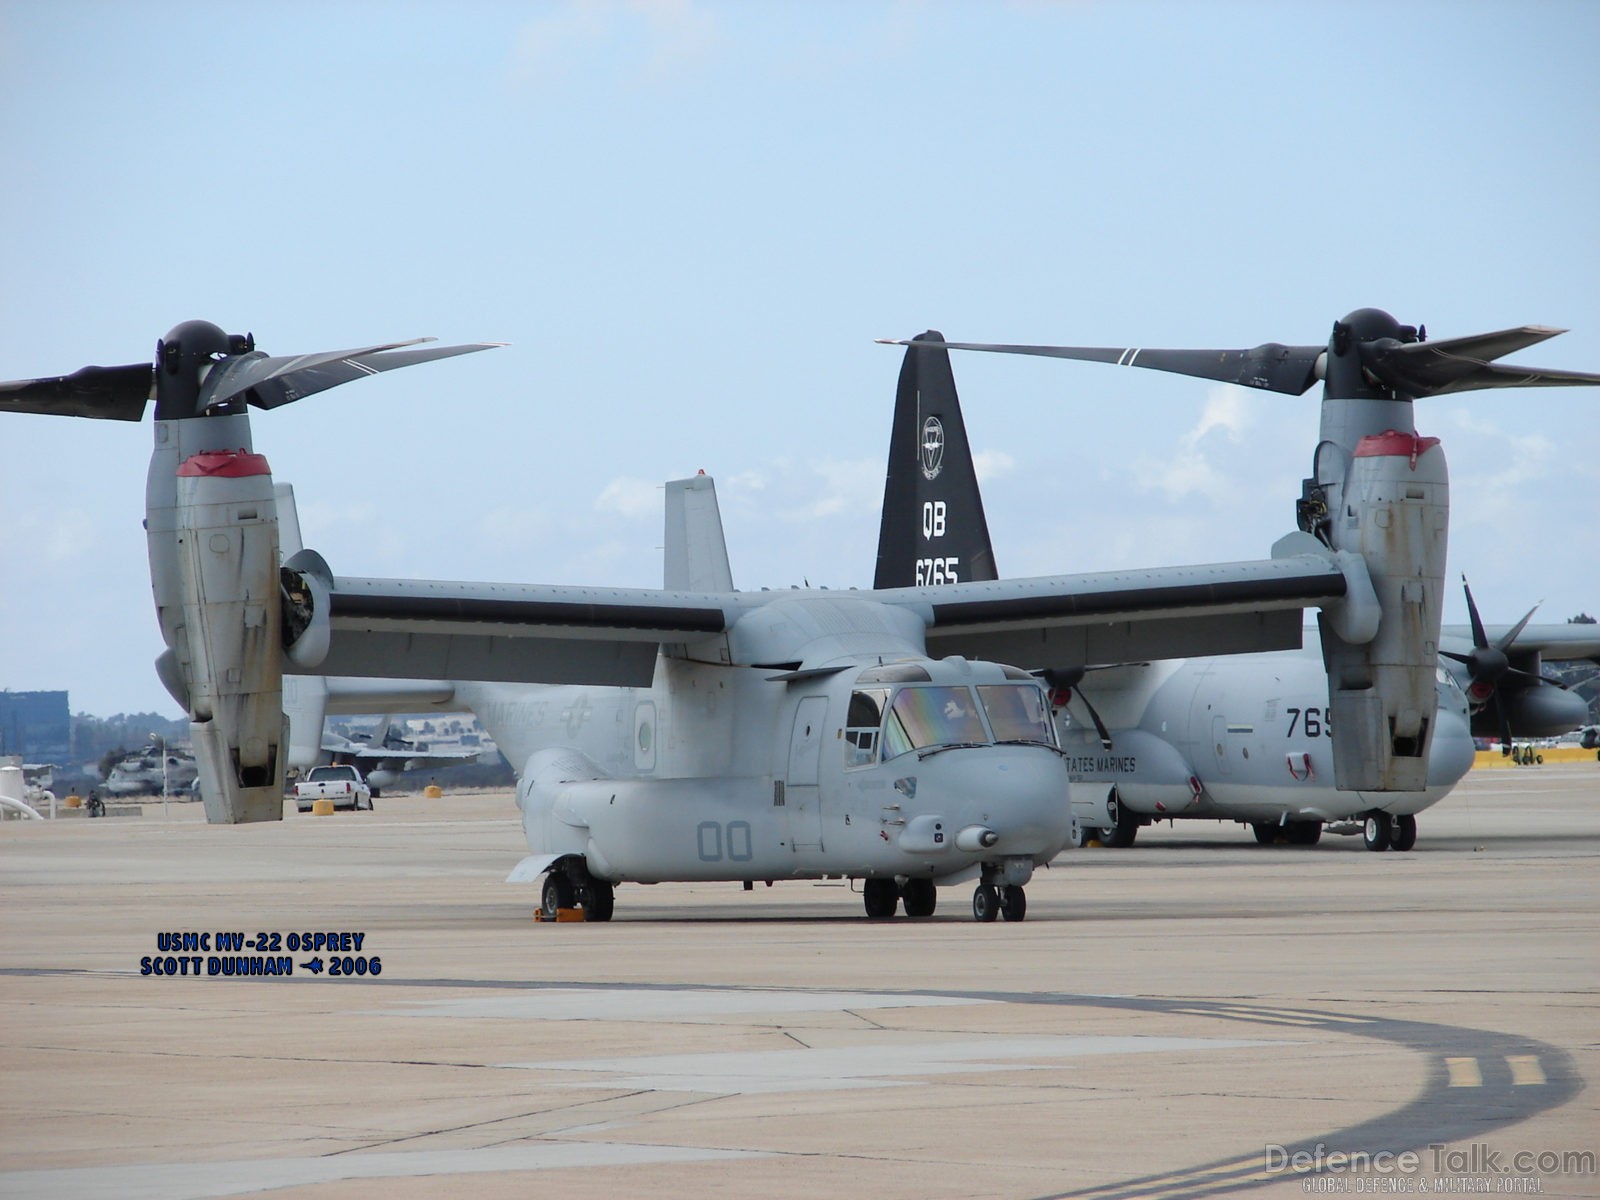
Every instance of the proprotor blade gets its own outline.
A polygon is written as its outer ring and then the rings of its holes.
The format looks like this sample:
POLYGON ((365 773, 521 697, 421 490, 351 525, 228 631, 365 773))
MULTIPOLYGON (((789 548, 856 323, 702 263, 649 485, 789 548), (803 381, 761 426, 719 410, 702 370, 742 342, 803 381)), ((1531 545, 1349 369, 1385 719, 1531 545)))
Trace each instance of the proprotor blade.
POLYGON ((350 381, 400 367, 494 348, 504 343, 481 343, 408 349, 435 340, 424 338, 369 347, 308 355, 271 357, 255 353, 229 358, 210 371, 200 392, 199 407, 203 410, 245 394, 253 407, 272 409, 350 381))
POLYGON ((1515 387, 1588 386, 1600 384, 1600 374, 1494 364, 1493 360, 1556 336, 1564 330, 1541 326, 1527 326, 1442 341, 1376 344, 1364 357, 1363 365, 1371 375, 1404 396, 1416 398, 1474 390, 1515 387))
MULTIPOLYGON (((1135 366, 1289 394, 1303 394, 1318 380, 1317 362, 1326 349, 1322 346, 1289 346, 1270 342, 1245 350, 1207 350, 1083 347, 948 342, 922 342, 918 344, 942 348, 1049 357, 1135 366)), ((909 345, 902 340, 880 339, 888 344, 909 345)))
POLYGON ((70 375, 0 383, 0 411, 132 421, 139 421, 152 394, 154 367, 146 363, 112 367, 88 366, 70 375))

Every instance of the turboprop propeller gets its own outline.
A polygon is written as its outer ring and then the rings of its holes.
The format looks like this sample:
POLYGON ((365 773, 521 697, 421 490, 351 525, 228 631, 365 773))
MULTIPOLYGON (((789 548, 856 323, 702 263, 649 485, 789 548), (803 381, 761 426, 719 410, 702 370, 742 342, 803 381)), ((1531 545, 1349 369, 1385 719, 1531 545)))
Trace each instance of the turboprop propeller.
POLYGON ((1491 642, 1487 636, 1469 585, 1463 575, 1463 582, 1474 648, 1468 655, 1441 649, 1441 656, 1465 664, 1469 676, 1468 695, 1476 710, 1492 700, 1500 733, 1502 756, 1510 755, 1513 739, 1511 716, 1500 686, 1504 681, 1513 680, 1524 686, 1548 683, 1566 690, 1561 679, 1538 672, 1531 672, 1512 666, 1508 653, 1539 607, 1536 603, 1521 620, 1495 642, 1491 642))
POLYGON ((1081 686, 1081 681, 1089 668, 1080 666, 1072 668, 1050 668, 1039 673, 1049 689, 1052 706, 1058 708, 1065 707, 1075 693, 1091 720, 1103 748, 1108 751, 1114 748, 1112 736, 1100 715, 1081 686))

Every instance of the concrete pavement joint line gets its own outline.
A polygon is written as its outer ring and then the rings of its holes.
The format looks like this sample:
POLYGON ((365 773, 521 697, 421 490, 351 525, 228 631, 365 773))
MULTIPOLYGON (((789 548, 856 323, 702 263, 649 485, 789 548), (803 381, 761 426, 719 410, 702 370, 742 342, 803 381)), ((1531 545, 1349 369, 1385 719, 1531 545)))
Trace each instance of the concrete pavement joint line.
POLYGON ((223 1053, 204 1051, 187 1051, 130 1049, 119 1047, 80 1047, 13 1043, 16 1048, 52 1053, 83 1054, 101 1058, 117 1055, 137 1057, 220 1060, 224 1059, 257 1062, 285 1062, 318 1065, 357 1065, 362 1066, 387 1065, 458 1069, 491 1070, 498 1068, 496 1064, 434 1060, 404 1060, 377 1058, 313 1057, 282 1055, 223 1053))
POLYGON ((649 1020, 652 1024, 686 1022, 695 1017, 758 1016, 837 1012, 871 1024, 857 1009, 886 1008, 964 1007, 992 1001, 929 995, 893 993, 847 993, 798 989, 737 991, 676 987, 648 989, 572 988, 521 990, 507 996, 408 1001, 402 1006, 372 1011, 372 1015, 429 1018, 582 1021, 593 1020, 649 1020))
MULTIPOLYGON (((608 1121, 590 1122, 572 1126, 556 1126, 539 1135, 525 1134, 484 1143, 487 1148, 539 1141, 549 1138, 573 1138, 585 1133, 629 1128, 628 1123, 620 1117, 608 1121)), ((635 1118, 679 1111, 724 1099, 718 1096, 692 1096, 678 1095, 670 1098, 663 1097, 653 1105, 624 1115, 635 1118)), ((601 1101, 592 1104, 586 1103, 573 1106, 573 1112, 611 1102, 601 1101)), ((629 1094, 637 1096, 660 1094, 640 1092, 629 1094)), ((783 1153, 778 1151, 764 1151, 760 1153, 783 1153)))
POLYGON ((642 1094, 635 1091, 597 1101, 590 1101, 570 1106, 555 1106, 490 1118, 483 1120, 414 1133, 339 1150, 328 1151, 323 1157, 335 1157, 426 1138, 496 1125, 509 1121, 529 1118, 579 1108, 586 1108, 642 1094))
POLYGON ((0 1174, 7 1200, 54 1200, 67 1195, 79 1200, 205 1200, 354 1179, 400 1178, 620 1166, 658 1165, 774 1157, 767 1152, 690 1148, 623 1143, 563 1142, 494 1149, 389 1152, 338 1157, 320 1156, 204 1162, 119 1164, 110 1166, 14 1171, 0 1174))

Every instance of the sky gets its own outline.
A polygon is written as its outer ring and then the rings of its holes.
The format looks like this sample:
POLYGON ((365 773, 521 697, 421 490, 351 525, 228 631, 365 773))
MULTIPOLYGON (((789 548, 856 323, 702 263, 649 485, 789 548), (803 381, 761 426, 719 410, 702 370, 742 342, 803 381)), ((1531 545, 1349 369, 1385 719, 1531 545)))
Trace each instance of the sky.
MULTIPOLYGON (((1372 305, 1444 338, 1533 323, 1573 331, 1510 361, 1600 371, 1600 5, 1581 0, 1389 2, 729 3, 671 0, 234 3, 0 0, 0 379, 150 360, 156 339, 184 319, 206 318, 281 355, 428 336, 509 346, 353 383, 254 419, 255 446, 296 489, 305 539, 342 575, 659 587, 662 482, 704 469, 716 478, 737 586, 870 586, 899 351, 872 342, 935 328, 954 340, 1222 348, 1322 342, 1339 316, 1372 305)), ((1317 401, 1083 363, 965 355, 954 362, 1001 573, 1018 576, 1259 558, 1289 529, 1317 435, 1317 401)), ((74 712, 179 714, 151 666, 160 650, 140 525, 151 427, 5 413, 0 433, 0 689, 68 689, 74 712)), ((1488 622, 1600 612, 1600 392, 1541 388, 1420 401, 1418 429, 1443 438, 1452 480, 1451 580, 1466 572, 1488 622)), ((1453 583, 1444 619, 1466 620, 1453 583)))

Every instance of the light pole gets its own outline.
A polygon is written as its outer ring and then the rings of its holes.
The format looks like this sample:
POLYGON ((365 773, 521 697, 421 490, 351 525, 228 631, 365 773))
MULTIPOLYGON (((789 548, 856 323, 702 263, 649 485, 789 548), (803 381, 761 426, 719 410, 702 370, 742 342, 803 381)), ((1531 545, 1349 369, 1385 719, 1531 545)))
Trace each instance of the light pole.
POLYGON ((149 736, 150 741, 159 741, 162 761, 162 774, 163 782, 162 787, 163 817, 165 822, 169 815, 168 802, 168 762, 167 745, 165 737, 152 732, 149 736))

